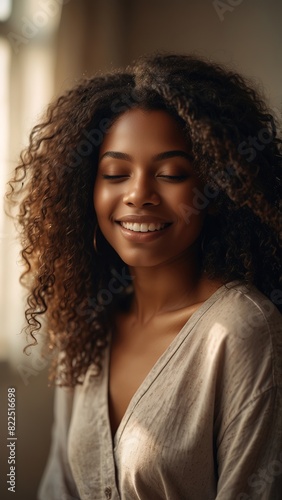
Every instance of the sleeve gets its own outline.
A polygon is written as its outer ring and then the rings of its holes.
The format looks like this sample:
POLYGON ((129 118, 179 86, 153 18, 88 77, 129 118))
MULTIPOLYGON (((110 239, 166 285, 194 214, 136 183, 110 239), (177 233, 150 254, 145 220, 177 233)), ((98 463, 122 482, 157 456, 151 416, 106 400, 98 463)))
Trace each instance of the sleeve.
POLYGON ((246 305, 236 309, 236 317, 231 318, 230 334, 226 339, 221 360, 221 369, 217 382, 221 388, 215 431, 218 483, 216 500, 282 500, 282 325, 280 313, 273 311, 266 315, 256 305, 249 301, 247 310, 246 305))
POLYGON ((248 404, 229 425, 224 434, 223 438, 217 451, 218 471, 219 476, 216 500, 281 500, 282 496, 282 389, 275 387, 267 391, 248 404))
POLYGON ((54 401, 54 420, 52 430, 51 446, 48 459, 38 490, 38 500, 65 500, 77 500, 80 498, 74 481, 68 460, 67 453, 67 448, 68 432, 71 418, 74 395, 74 389, 67 389, 63 387, 56 387, 54 401))

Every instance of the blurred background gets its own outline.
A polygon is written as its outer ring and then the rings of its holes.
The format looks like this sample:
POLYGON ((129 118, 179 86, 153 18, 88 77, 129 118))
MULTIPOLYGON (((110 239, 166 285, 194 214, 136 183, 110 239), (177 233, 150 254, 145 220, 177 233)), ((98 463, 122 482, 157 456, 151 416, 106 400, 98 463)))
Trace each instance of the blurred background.
MULTIPOLYGON (((191 53, 224 63, 251 79, 264 91, 269 104, 277 115, 281 116, 281 94, 282 72, 281 58, 282 38, 282 0, 228 0, 224 1, 200 0, 0 0, 0 182, 1 200, 7 188, 6 183, 17 163, 20 152, 26 144, 32 126, 37 123, 49 102, 56 96, 76 84, 81 77, 128 64, 139 55, 157 50, 191 53)), ((10 498, 12 494, 7 491, 8 456, 7 439, 7 387, 15 387, 17 400, 16 490, 13 498, 24 500, 36 500, 36 492, 49 450, 53 407, 53 389, 48 387, 48 363, 40 358, 40 350, 34 347, 29 357, 22 352, 27 340, 20 333, 24 325, 25 292, 19 285, 20 266, 19 247, 13 225, 5 215, 1 201, 0 219, 0 316, 1 320, 0 343, 0 499, 10 498)))

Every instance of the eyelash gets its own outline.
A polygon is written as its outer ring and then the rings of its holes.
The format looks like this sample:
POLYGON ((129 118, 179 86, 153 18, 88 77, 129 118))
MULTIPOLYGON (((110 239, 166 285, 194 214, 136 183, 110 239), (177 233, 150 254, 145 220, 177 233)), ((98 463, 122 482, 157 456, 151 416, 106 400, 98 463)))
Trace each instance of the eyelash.
POLYGON ((164 175, 160 176, 160 177, 179 181, 187 179, 188 176, 187 175, 171 176, 167 175, 164 175))
MULTIPOLYGON (((164 175, 160 175, 159 177, 167 179, 176 181, 180 181, 184 180, 189 176, 185 175, 174 176, 164 175)), ((103 174, 103 179, 110 180, 117 180, 129 177, 126 175, 113 175, 103 174)))
POLYGON ((111 180, 123 178, 128 177, 125 175, 110 175, 104 174, 101 176, 105 179, 111 180))

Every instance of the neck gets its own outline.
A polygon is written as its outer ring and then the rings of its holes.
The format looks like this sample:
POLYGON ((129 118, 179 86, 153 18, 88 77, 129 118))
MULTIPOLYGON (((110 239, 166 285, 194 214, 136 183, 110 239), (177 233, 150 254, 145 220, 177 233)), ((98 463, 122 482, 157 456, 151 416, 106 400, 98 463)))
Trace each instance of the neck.
POLYGON ((136 319, 140 324, 144 324, 148 322, 157 315, 171 312, 202 302, 207 294, 207 279, 204 275, 200 273, 200 268, 198 260, 195 254, 189 258, 184 254, 171 262, 152 267, 138 267, 130 268, 131 275, 134 276, 134 297, 132 305, 132 311, 136 319))

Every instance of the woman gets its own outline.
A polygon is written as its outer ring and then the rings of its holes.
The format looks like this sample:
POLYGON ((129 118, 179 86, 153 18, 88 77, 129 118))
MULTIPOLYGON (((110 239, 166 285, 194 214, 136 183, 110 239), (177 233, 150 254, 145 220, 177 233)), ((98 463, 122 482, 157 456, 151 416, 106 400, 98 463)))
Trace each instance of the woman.
POLYGON ((281 141, 277 136, 275 122, 258 94, 240 76, 217 65, 187 56, 159 55, 142 58, 124 72, 119 71, 83 81, 50 106, 45 121, 33 129, 29 145, 11 183, 10 202, 22 196, 19 217, 23 238, 22 255, 27 267, 22 279, 30 291, 26 316, 32 345, 36 344, 42 318, 46 318, 49 351, 54 352, 52 374, 56 386, 52 449, 39 492, 39 499, 145 499, 236 500, 280 498, 282 482, 282 383, 281 280, 278 238, 281 167, 281 141))

